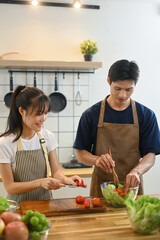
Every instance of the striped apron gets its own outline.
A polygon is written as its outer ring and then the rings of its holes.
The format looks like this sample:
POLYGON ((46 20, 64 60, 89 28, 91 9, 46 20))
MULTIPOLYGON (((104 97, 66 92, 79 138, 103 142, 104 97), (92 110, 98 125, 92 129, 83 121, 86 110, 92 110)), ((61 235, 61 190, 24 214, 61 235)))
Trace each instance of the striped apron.
MULTIPOLYGON (((44 138, 42 136, 40 132, 36 134, 38 134, 40 141, 41 149, 33 150, 23 150, 22 142, 21 137, 18 139, 17 144, 17 150, 15 158, 16 162, 16 165, 15 172, 13 172, 14 182, 25 182, 32 181, 38 179, 45 178, 49 176, 49 164, 47 151, 44 138)), ((39 189, 31 190, 31 191, 19 194, 8 194, 8 199, 10 199, 14 200, 18 202, 28 200, 32 200, 51 199, 52 197, 52 192, 43 188, 37 188, 39 189)))

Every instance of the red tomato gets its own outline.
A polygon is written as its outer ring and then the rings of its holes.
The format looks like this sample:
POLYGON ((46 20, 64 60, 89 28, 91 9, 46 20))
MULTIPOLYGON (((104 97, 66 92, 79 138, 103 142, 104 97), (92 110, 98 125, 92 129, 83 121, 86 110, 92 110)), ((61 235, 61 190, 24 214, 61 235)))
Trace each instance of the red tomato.
POLYGON ((85 201, 85 197, 84 197, 80 195, 76 197, 76 202, 79 203, 83 203, 85 201))
POLYGON ((76 185, 80 187, 85 187, 86 189, 87 185, 86 186, 82 180, 82 184, 81 182, 80 184, 78 180, 75 180, 76 185))
POLYGON ((118 188, 113 190, 116 192, 118 192, 119 197, 120 196, 124 196, 126 194, 123 190, 122 188, 118 188))
POLYGON ((123 192, 119 193, 119 196, 124 196, 125 194, 126 193, 123 192))
POLYGON ((90 201, 89 200, 85 200, 84 202, 84 206, 85 208, 89 208, 90 206, 90 201))
POLYGON ((85 185, 83 181, 82 182, 81 186, 85 188, 88 186, 86 185, 85 185))
POLYGON ((91 201, 92 205, 95 206, 95 207, 100 205, 100 199, 98 198, 93 198, 91 201))

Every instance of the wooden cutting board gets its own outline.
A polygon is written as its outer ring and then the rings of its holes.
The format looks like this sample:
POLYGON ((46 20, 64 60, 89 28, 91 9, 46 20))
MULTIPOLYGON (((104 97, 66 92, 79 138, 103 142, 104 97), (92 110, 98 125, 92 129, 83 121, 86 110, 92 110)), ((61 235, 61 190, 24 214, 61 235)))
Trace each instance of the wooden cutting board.
MULTIPOLYGON (((76 203, 76 199, 74 198, 65 198, 63 199, 59 199, 43 200, 25 201, 21 201, 20 203, 21 211, 23 215, 27 212, 26 211, 30 209, 34 211, 38 211, 46 215, 47 216, 68 215, 72 214, 91 213, 102 212, 106 211, 106 207, 104 205, 100 204, 100 206, 94 208, 90 202, 90 208, 85 208, 83 203, 81 204, 76 203)), ((91 198, 87 198, 85 199, 91 200, 91 198)))

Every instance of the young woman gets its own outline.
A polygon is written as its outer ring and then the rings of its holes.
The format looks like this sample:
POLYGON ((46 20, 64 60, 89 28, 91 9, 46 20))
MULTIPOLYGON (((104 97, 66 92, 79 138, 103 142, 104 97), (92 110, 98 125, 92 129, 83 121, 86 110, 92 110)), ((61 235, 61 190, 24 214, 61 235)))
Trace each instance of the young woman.
POLYGON ((19 202, 23 200, 29 200, 48 199, 52 198, 52 191, 60 188, 62 183, 67 184, 76 185, 75 181, 77 180, 80 182, 84 181, 78 176, 73 176, 68 178, 61 172, 58 161, 56 151, 57 144, 53 133, 45 129, 42 129, 42 125, 47 118, 47 114, 50 110, 51 107, 49 98, 40 90, 34 87, 26 87, 20 85, 15 90, 13 94, 11 107, 7 123, 7 127, 5 132, 0 137, 0 171, 3 183, 5 188, 8 193, 8 198, 19 202), (49 177, 49 167, 50 165, 52 177, 49 177))

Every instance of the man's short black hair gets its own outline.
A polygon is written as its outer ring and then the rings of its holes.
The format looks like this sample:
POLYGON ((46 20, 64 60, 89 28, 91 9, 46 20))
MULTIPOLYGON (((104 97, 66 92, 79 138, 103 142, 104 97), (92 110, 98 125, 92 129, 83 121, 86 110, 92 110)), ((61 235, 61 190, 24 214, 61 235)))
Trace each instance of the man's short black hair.
POLYGON ((110 70, 109 68, 108 76, 110 79, 110 83, 115 82, 119 80, 133 80, 135 83, 136 84, 138 80, 139 74, 139 68, 137 64, 133 61, 129 61, 124 59, 117 61, 111 65, 110 70))

